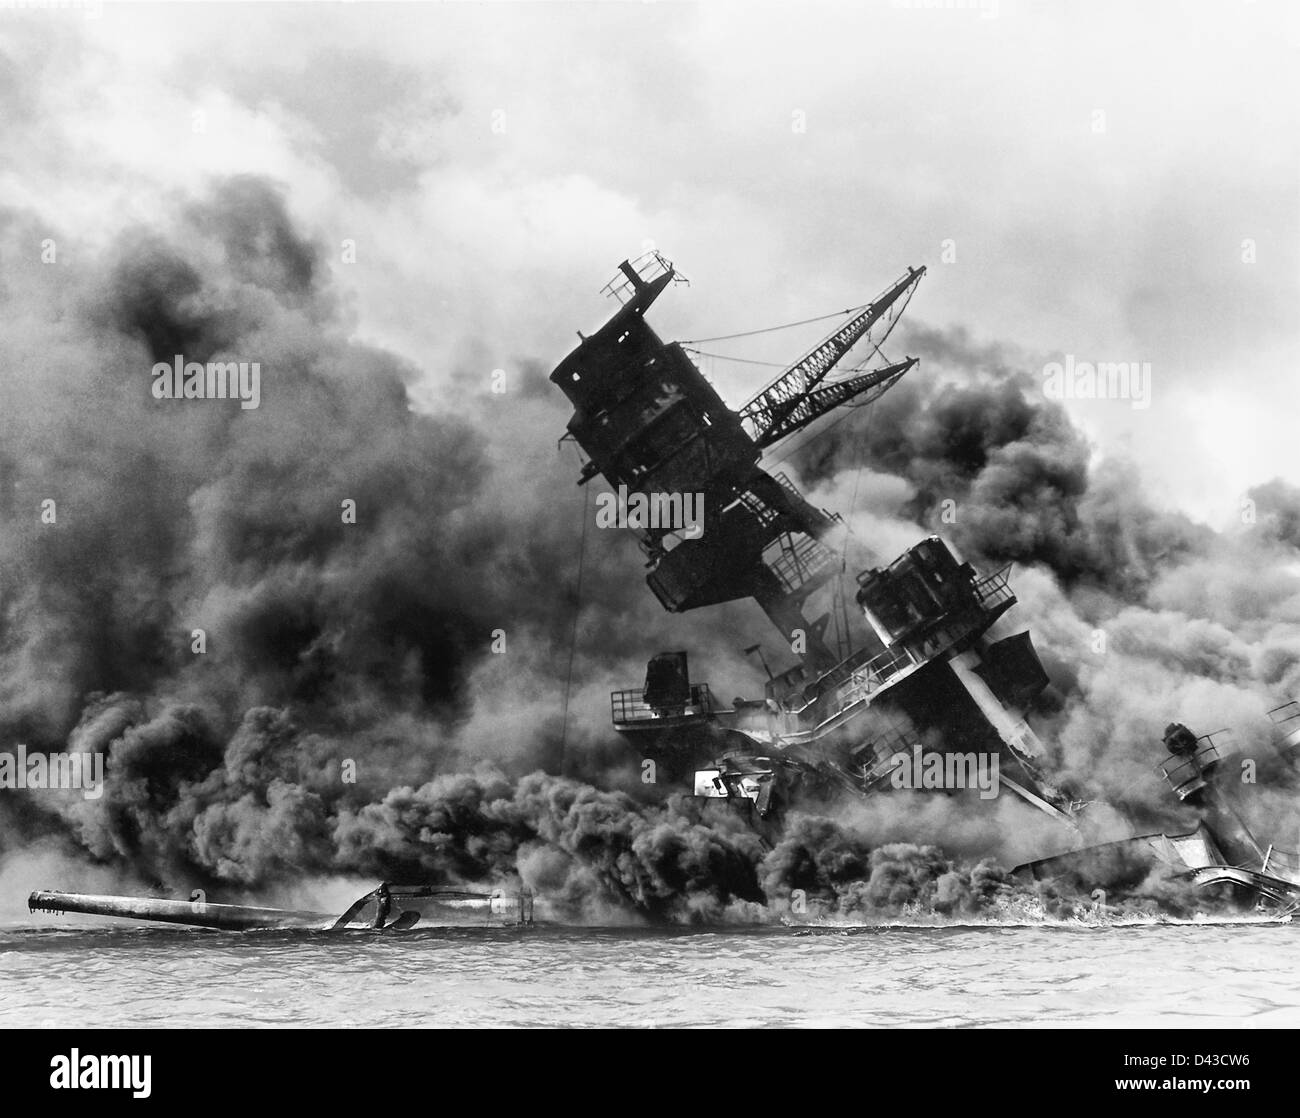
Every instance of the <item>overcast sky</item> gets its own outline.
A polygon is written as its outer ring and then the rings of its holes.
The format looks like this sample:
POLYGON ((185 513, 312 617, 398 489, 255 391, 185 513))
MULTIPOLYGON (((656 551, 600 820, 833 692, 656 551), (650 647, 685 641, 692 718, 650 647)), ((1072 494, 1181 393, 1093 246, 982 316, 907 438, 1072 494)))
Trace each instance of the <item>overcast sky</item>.
MULTIPOLYGON (((610 311, 597 293, 620 259, 657 245, 693 283, 662 301, 654 320, 666 337, 701 337, 806 317, 865 301, 910 264, 930 266, 908 318, 1008 348, 1036 375, 1052 359, 1150 362, 1153 399, 1147 410, 1121 400, 1069 405, 1103 451, 1136 457, 1156 493, 1218 526, 1234 517, 1243 490, 1278 474, 1300 483, 1292 433, 1300 407, 1300 155, 1296 5, 1226 1, 1204 4, 1022 3, 927 8, 917 5, 684 5, 659 3, 126 5, 0 14, 0 205, 34 213, 64 243, 66 262, 203 189, 214 174, 260 172, 284 184, 290 210, 309 233, 334 248, 334 271, 360 337, 396 349, 420 368, 420 406, 455 408, 455 393, 496 367, 555 363, 610 311), (343 239, 356 241, 356 264, 342 263, 343 239)), ((756 386, 754 370, 719 365, 712 371, 724 395, 737 404, 756 386)), ((744 352, 764 360, 790 360, 810 337, 769 336, 744 352)))

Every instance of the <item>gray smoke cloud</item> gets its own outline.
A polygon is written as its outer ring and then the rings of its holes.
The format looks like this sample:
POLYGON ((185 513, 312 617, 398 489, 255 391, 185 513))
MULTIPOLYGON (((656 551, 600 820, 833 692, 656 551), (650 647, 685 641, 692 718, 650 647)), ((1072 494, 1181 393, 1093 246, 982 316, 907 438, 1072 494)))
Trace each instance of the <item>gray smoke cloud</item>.
POLYGON ((914 522, 939 528, 966 552, 988 564, 1044 565, 1067 587, 1091 587, 1130 598, 1142 592, 1158 570, 1204 550, 1214 533, 1179 514, 1161 509, 1145 499, 1133 467, 1117 460, 1091 466, 1092 448, 1061 405, 1044 397, 1042 379, 1030 373, 1026 357, 992 344, 976 345, 963 330, 941 331, 909 323, 903 348, 924 359, 923 373, 910 375, 879 401, 869 419, 838 425, 798 457, 805 478, 820 481, 863 463, 874 473, 906 479, 911 491, 897 511, 914 522), (956 519, 941 520, 945 501, 956 519))

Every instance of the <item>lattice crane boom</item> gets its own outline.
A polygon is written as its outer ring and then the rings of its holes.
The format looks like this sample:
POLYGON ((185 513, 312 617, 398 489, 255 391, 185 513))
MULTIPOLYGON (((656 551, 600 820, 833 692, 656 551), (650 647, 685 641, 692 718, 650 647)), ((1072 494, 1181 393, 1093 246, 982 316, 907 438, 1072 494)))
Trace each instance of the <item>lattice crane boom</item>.
MULTIPOLYGON (((841 359, 902 299, 908 296, 925 272, 925 268, 911 268, 890 287, 778 377, 739 410, 739 415, 760 447, 767 446, 810 422, 830 408, 806 408, 809 397, 841 359), (797 414, 805 417, 795 424, 790 421, 797 414)), ((896 316, 891 317, 888 328, 892 329, 896 316)))
POLYGON ((755 441, 760 448, 765 448, 809 424, 837 407, 863 396, 858 405, 869 403, 880 396, 918 363, 918 358, 908 358, 902 361, 859 376, 828 384, 804 394, 779 418, 766 425, 755 441))

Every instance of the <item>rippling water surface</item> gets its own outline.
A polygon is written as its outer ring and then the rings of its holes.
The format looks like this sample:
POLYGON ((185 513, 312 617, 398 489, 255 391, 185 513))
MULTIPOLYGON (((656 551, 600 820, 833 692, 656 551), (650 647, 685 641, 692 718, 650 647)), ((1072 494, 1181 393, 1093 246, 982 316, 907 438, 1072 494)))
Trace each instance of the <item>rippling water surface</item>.
POLYGON ((415 931, 402 935, 208 932, 151 927, 71 930, 0 929, 0 1027, 232 1026, 918 1026, 1021 1025, 1278 1027, 1300 1025, 1300 927, 1271 923, 1090 927, 1008 927, 647 931, 566 929, 415 931))

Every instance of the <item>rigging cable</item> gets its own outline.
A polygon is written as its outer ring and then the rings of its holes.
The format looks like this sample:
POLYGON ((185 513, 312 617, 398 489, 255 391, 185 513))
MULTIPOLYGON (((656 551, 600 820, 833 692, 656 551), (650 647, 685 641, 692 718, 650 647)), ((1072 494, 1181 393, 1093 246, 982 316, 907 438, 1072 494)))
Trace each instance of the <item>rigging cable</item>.
POLYGON ((854 456, 858 463, 852 497, 848 513, 844 520, 844 536, 840 551, 841 561, 841 577, 837 584, 837 590, 839 595, 845 644, 849 643, 851 636, 847 599, 844 592, 844 578, 847 574, 848 546, 851 534, 850 521, 856 510, 863 467, 863 453, 870 436, 870 430, 875 413, 869 406, 860 441, 858 453, 854 456))
POLYGON ((789 364, 783 363, 757 360, 719 354, 700 350, 690 346, 683 344, 683 350, 696 356, 731 362, 784 369, 790 368, 789 364))
POLYGON ((575 591, 575 604, 564 691, 560 751, 560 766, 562 776, 567 773, 566 754, 568 718, 575 652, 582 602, 581 596, 585 558, 585 547, 590 499, 590 488, 586 485, 582 485, 584 496, 578 562, 578 570, 575 591))
POLYGON ((871 304, 862 305, 798 321, 765 328, 732 334, 699 339, 690 339, 684 340, 680 343, 684 346, 749 337, 791 328, 852 314, 865 308, 871 304))

